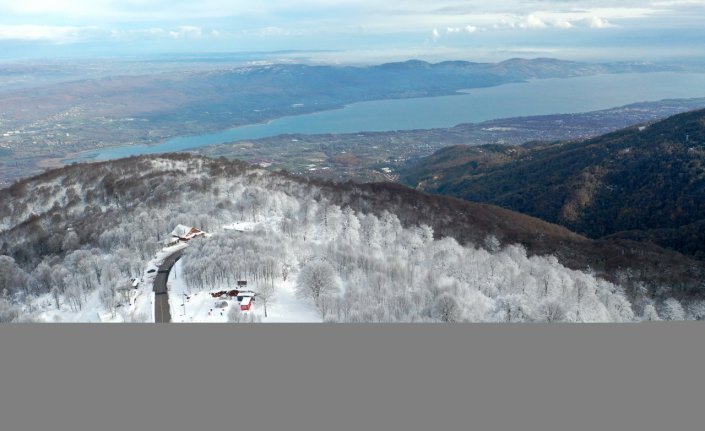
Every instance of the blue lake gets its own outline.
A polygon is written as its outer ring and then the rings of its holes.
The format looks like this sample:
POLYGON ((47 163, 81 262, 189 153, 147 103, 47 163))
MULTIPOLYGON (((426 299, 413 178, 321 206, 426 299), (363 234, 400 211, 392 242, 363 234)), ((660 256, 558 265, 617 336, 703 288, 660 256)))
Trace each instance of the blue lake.
POLYGON ((221 143, 262 138, 284 134, 309 134, 352 133, 366 131, 389 131, 451 127, 463 123, 474 123, 494 119, 511 117, 584 112, 610 108, 638 102, 677 98, 705 97, 705 74, 660 72, 656 73, 615 74, 563 79, 547 79, 469 90, 463 94, 451 96, 365 102, 353 104, 341 109, 280 118, 267 123, 244 126, 209 134, 177 137, 157 145, 138 145, 108 148, 85 153, 80 159, 106 160, 136 155, 180 151, 221 143))

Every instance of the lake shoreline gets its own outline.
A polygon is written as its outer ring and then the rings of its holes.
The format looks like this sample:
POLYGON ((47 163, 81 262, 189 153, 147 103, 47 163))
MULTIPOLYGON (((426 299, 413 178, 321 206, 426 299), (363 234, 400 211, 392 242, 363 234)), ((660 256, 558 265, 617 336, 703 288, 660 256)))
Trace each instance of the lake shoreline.
POLYGON ((692 93, 692 88, 705 88, 705 73, 654 72, 647 73, 603 74, 579 77, 538 79, 495 86, 460 90, 451 95, 400 99, 386 99, 352 103, 337 108, 276 118, 259 123, 243 125, 211 133, 173 137, 160 143, 109 147, 89 150, 63 158, 63 164, 120 158, 134 155, 192 151, 208 146, 286 135, 310 135, 388 132, 407 130, 428 130, 449 128, 464 124, 476 124, 497 119, 544 115, 588 112, 648 101, 689 98, 705 96, 705 90, 700 94, 692 93))

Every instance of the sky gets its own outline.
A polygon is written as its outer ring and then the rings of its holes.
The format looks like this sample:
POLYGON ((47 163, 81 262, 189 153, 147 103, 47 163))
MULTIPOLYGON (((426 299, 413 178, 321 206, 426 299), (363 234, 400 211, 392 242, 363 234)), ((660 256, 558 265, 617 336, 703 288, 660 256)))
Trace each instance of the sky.
POLYGON ((332 63, 378 62, 417 58, 433 61, 453 59, 484 61, 498 61, 513 57, 550 57, 579 60, 676 60, 704 58, 705 51, 705 0, 535 0, 529 1, 507 0, 482 1, 470 0, 262 0, 0 0, 0 59, 68 57, 111 57, 185 53, 213 53, 278 51, 281 56, 301 55, 313 61, 332 63))

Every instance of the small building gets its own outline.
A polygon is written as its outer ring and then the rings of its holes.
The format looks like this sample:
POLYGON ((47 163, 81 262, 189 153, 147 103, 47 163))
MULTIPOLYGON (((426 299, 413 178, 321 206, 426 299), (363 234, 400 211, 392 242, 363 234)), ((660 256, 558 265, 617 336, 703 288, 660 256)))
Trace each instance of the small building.
MULTIPOLYGON (((251 290, 234 290, 226 291, 224 290, 220 291, 210 292, 210 294, 213 298, 221 300, 225 300, 229 299, 234 301, 235 300, 238 302, 242 311, 250 311, 252 304, 255 300, 257 294, 251 290)), ((226 303, 228 302, 222 301, 226 303)))
POLYGON ((197 228, 193 227, 184 235, 179 238, 183 241, 187 241, 194 238, 205 234, 206 233, 197 228))
POLYGON ((206 233, 198 228, 181 225, 177 225, 175 229, 171 233, 171 240, 176 242, 183 241, 185 242, 199 236, 205 235, 206 233))
POLYGON ((243 297, 242 301, 240 303, 240 307, 241 311, 249 311, 251 307, 252 301, 252 297, 246 296, 247 297, 243 297))
POLYGON ((246 291, 240 290, 236 299, 240 303, 240 307, 241 311, 250 311, 252 304, 255 300, 256 293, 250 290, 246 291))

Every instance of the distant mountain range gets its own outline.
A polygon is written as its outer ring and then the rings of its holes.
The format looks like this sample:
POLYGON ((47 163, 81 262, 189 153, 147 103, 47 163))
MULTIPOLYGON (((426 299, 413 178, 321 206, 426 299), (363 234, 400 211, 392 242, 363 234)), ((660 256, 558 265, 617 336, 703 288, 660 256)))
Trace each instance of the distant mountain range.
POLYGON ((402 175, 403 182, 424 191, 454 196, 473 201, 491 203, 556 223, 592 238, 616 238, 648 241, 701 258, 705 258, 705 109, 673 116, 657 123, 631 127, 591 139, 571 142, 531 143, 519 146, 488 145, 473 147, 459 145, 445 148, 407 168, 402 175))
POLYGON ((138 118, 167 121, 167 117, 176 119, 187 116, 190 123, 198 120, 207 124, 217 121, 225 114, 231 126, 302 111, 316 111, 367 100, 446 95, 465 89, 491 86, 537 78, 558 78, 610 73, 667 71, 681 71, 684 67, 641 63, 616 63, 594 64, 548 59, 513 59, 498 63, 476 63, 461 61, 451 61, 433 64, 417 60, 363 67, 341 66, 314 66, 299 64, 279 64, 200 71, 171 72, 158 74, 115 76, 105 78, 81 80, 4 93, 0 99, 7 108, 3 119, 14 128, 20 122, 45 120, 47 116, 61 114, 69 107, 74 107, 72 115, 132 116, 138 118), (305 104, 292 110, 291 104, 305 104), (33 109, 19 109, 29 104, 33 109))

